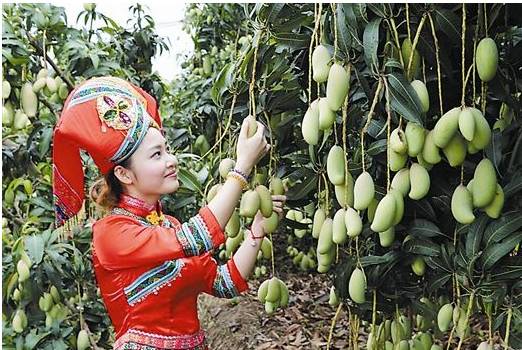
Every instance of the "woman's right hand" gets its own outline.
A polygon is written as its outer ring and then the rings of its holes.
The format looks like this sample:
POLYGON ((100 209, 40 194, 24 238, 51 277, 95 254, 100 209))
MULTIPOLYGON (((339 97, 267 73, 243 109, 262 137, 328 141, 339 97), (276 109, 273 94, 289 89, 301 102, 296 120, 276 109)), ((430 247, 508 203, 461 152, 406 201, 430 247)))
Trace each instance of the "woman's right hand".
POLYGON ((238 139, 236 153, 237 155, 236 168, 248 175, 249 175, 252 169, 265 154, 270 150, 270 146, 267 142, 264 133, 265 127, 260 123, 256 121, 252 116, 248 116, 243 121, 238 139), (248 131, 250 123, 257 123, 257 131, 252 137, 248 137, 248 131))

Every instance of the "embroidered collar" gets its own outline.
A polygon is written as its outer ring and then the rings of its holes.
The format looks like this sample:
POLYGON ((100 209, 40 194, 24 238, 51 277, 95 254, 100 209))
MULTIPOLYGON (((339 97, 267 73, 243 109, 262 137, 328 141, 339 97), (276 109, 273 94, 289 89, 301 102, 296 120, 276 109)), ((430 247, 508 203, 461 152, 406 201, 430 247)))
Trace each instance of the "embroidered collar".
POLYGON ((133 214, 146 219, 150 223, 153 225, 160 225, 164 218, 160 201, 159 201, 154 205, 149 204, 144 201, 140 199, 126 194, 122 194, 119 202, 118 207, 126 210, 133 214))

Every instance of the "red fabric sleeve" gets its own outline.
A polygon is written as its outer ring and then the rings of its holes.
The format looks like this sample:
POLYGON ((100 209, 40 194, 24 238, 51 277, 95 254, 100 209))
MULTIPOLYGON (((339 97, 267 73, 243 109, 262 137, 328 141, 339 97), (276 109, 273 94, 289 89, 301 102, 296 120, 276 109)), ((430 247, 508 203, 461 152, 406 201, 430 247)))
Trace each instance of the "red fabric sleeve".
POLYGON ((168 260, 178 259, 183 257, 200 255, 210 251, 225 241, 224 233, 210 209, 205 207, 200 210, 198 215, 189 219, 186 223, 174 227, 144 226, 135 219, 125 216, 113 215, 98 221, 93 226, 93 247, 102 266, 107 269, 122 269, 143 266, 156 265, 168 260))
POLYGON ((201 257, 203 267, 203 292, 221 298, 232 298, 237 296, 243 292, 249 289, 248 283, 241 275, 232 257, 228 260, 226 264, 219 265, 209 252, 201 257))

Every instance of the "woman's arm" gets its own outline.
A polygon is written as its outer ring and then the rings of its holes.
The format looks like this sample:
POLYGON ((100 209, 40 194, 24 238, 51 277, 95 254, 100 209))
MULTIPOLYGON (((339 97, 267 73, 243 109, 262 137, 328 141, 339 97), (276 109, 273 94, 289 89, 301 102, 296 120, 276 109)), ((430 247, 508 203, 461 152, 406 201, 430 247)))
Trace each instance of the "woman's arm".
MULTIPOLYGON (((244 119, 238 138, 237 147, 237 160, 235 168, 248 176, 256 163, 267 153, 270 148, 264 136, 264 126, 249 116, 244 119), (257 131, 252 137, 248 137, 249 123, 257 123, 257 131)), ((212 212, 223 230, 236 207, 242 191, 240 183, 236 180, 228 178, 216 195, 207 205, 212 212)))
MULTIPOLYGON (((257 239, 253 238, 251 232, 247 232, 246 238, 233 256, 234 262, 242 277, 247 280, 251 273, 255 265, 259 249, 260 249, 263 238, 257 239)), ((251 229, 254 236, 259 237, 264 237, 263 224, 264 218, 260 212, 258 212, 255 217, 251 229)), ((286 200, 286 196, 282 195, 273 195, 272 198, 274 206, 274 210, 278 213, 280 220, 282 217, 284 204, 286 200)))

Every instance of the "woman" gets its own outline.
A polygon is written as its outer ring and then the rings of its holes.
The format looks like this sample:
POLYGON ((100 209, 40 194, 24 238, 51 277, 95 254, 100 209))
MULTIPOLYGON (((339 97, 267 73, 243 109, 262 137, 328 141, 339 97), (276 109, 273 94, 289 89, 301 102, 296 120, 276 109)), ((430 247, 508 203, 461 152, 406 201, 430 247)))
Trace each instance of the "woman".
MULTIPOLYGON (((72 92, 64 104, 64 109, 54 132, 53 157, 53 192, 58 226, 68 222, 81 212, 84 196, 84 177, 80 153, 81 148, 89 153, 104 176, 91 190, 91 197, 100 205, 110 210, 110 214, 93 224, 92 257, 97 282, 116 333, 115 349, 206 349, 205 337, 197 317, 197 298, 200 292, 231 299, 248 289, 247 279, 252 270, 264 235, 262 214, 257 213, 245 240, 235 254, 226 264, 219 265, 210 253, 225 240, 223 230, 239 200, 241 193, 247 186, 247 178, 253 167, 270 148, 263 135, 264 127, 258 123, 255 135, 247 138, 249 124, 255 122, 250 116, 243 121, 237 144, 237 161, 218 194, 188 222, 182 223, 172 216, 163 213, 159 200, 161 195, 175 192, 180 185, 177 178, 178 164, 176 157, 169 153, 154 99, 141 89, 123 80, 111 77, 89 79, 72 92)), ((281 217, 285 196, 273 196, 275 210, 281 217)))

